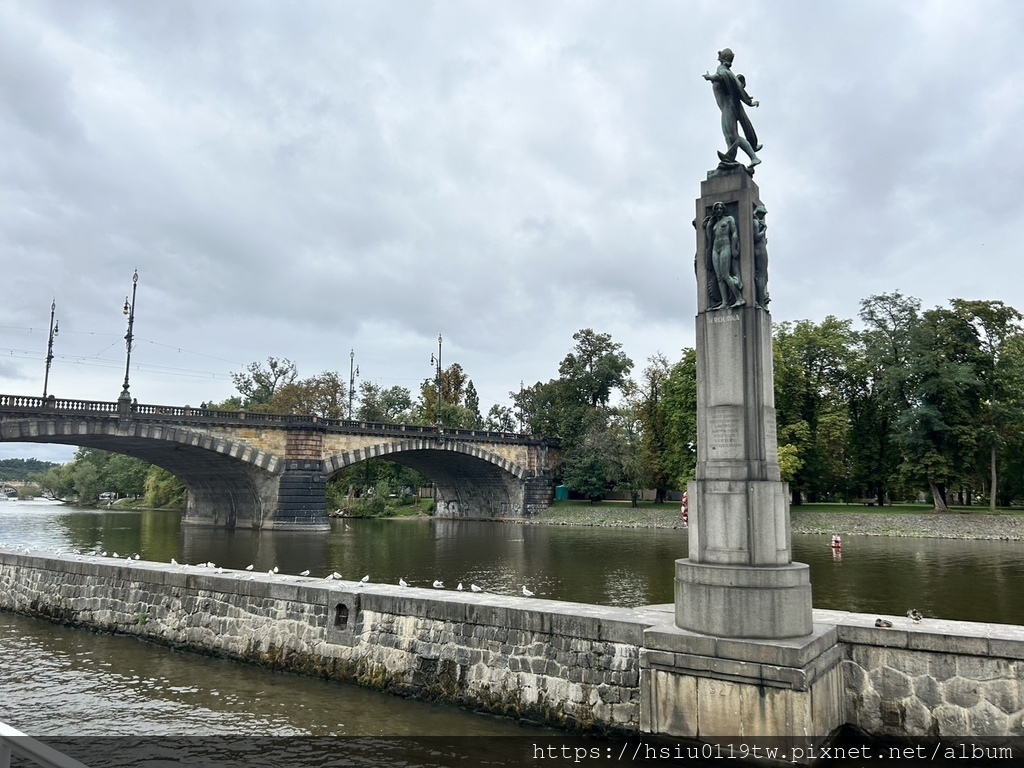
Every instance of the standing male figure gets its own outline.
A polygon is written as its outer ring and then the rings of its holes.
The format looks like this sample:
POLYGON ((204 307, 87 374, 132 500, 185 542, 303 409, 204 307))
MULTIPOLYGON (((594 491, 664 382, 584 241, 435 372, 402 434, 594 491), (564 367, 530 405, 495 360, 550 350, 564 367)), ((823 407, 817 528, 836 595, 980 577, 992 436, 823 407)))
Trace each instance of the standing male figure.
POLYGON ((760 102, 751 99, 745 89, 745 81, 731 70, 735 54, 728 47, 718 52, 719 65, 715 74, 705 73, 702 77, 712 82, 716 101, 721 111, 722 130, 727 144, 726 153, 718 153, 721 160, 727 163, 735 163, 737 147, 743 150, 750 158, 752 168, 761 162, 755 153, 762 148, 757 142, 756 134, 744 109, 744 103, 756 108, 760 102), (742 127, 744 136, 740 136, 738 126, 742 127))
POLYGON ((728 214, 724 203, 716 202, 712 207, 712 212, 703 221, 708 252, 708 258, 718 284, 721 303, 708 309, 715 310, 727 307, 736 308, 746 305, 742 293, 742 281, 738 273, 740 251, 739 232, 734 218, 728 214))

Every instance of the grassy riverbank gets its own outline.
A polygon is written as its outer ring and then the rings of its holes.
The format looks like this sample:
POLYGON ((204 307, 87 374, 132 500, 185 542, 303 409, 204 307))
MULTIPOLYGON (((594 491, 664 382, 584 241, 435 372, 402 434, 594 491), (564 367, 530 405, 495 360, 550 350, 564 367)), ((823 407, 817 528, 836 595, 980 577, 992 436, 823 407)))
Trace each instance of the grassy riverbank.
MULTIPOLYGON (((949 513, 936 514, 927 505, 901 505, 878 508, 860 505, 832 504, 809 504, 791 508, 792 533, 922 537, 937 538, 1024 540, 1024 515, 1021 510, 1001 510, 995 515, 988 514, 987 508, 956 508, 949 513)), ((644 503, 635 509, 627 503, 605 502, 594 504, 561 501, 528 522, 541 524, 586 526, 675 529, 683 527, 677 503, 644 503)))

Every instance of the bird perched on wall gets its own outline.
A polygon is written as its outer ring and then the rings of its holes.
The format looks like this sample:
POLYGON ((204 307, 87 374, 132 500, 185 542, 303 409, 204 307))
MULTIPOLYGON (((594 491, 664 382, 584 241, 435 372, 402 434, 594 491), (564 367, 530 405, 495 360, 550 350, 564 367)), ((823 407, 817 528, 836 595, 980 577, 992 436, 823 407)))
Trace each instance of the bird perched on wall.
POLYGON ((524 585, 522 588, 522 592, 523 596, 528 597, 532 597, 535 593, 531 591, 524 585))
POLYGON ((444 585, 442 581, 438 580, 434 580, 431 585, 436 589, 443 589, 444 585))
POLYGON ((399 586, 402 587, 407 587, 409 586, 407 582, 404 580, 405 579, 400 577, 399 582, 399 586))
POLYGON ((907 611, 907 617, 911 619, 916 623, 918 623, 923 620, 924 616, 920 611, 915 608, 913 608, 907 611))
POLYGON ((456 588, 457 591, 463 591, 463 584, 460 582, 459 582, 456 588))
POLYGON ((250 571, 252 571, 254 567, 254 566, 252 563, 245 568, 245 570, 250 571))
POLYGON ((335 571, 331 575, 333 579, 339 580, 343 577, 342 576, 339 572, 335 571))
POLYGON ((479 593, 484 592, 484 589, 480 587, 474 583, 472 583, 470 587, 471 591, 475 593, 479 593))
POLYGON ((893 625, 891 621, 881 618, 877 618, 874 626, 880 628, 891 628, 893 625))
POLYGON ((368 576, 370 575, 363 575, 365 576, 360 579, 360 582, 364 584, 369 582, 370 577, 368 576))
POLYGON ((310 571, 307 569, 303 571, 298 575, 305 577, 310 575, 310 571))

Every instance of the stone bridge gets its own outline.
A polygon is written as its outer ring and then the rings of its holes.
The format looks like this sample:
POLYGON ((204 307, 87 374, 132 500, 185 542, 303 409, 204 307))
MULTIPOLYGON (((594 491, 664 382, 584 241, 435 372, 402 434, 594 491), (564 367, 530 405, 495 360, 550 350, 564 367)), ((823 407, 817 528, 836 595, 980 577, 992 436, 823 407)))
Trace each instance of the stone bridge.
POLYGON ((553 497, 553 477, 562 458, 556 440, 515 434, 318 418, 314 416, 218 411, 197 408, 0 395, 0 442, 37 442, 95 448, 133 456, 161 467, 177 476, 188 489, 186 524, 267 529, 327 529, 326 480, 344 468, 372 458, 387 459, 419 471, 434 482, 437 502, 435 515, 478 518, 529 517, 548 507, 553 497))

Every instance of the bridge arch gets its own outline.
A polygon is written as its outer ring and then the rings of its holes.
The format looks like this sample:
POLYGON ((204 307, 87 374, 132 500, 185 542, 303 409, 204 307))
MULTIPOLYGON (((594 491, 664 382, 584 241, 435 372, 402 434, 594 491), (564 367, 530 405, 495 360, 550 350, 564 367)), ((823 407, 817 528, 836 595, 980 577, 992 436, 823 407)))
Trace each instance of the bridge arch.
POLYGON ((102 418, 69 419, 65 416, 6 419, 0 432, 0 442, 50 443, 92 448, 132 456, 162 468, 178 477, 188 490, 186 518, 201 519, 203 524, 232 527, 260 526, 263 518, 271 513, 264 504, 284 466, 283 460, 276 455, 259 450, 246 441, 197 431, 182 425, 167 425, 102 418))
POLYGON ((345 468, 373 458, 379 458, 407 466, 430 478, 434 482, 437 493, 436 515, 451 517, 496 517, 521 514, 524 501, 524 483, 531 475, 526 468, 478 444, 435 437, 387 441, 337 454, 325 460, 325 471, 331 476, 345 468))

